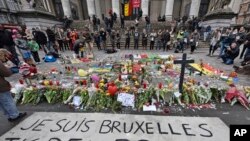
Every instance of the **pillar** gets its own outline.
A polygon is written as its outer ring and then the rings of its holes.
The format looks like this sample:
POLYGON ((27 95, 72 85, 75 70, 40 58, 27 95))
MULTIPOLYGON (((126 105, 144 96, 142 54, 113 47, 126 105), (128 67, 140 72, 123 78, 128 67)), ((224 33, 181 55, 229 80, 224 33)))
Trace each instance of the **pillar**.
POLYGON ((142 0, 141 3, 141 8, 143 12, 143 17, 148 16, 149 12, 148 13, 149 9, 149 0, 142 0))
POLYGON ((70 1, 68 0, 61 0, 62 6, 63 8, 64 16, 71 17, 72 17, 71 9, 70 5, 70 1))
POLYGON ((87 3, 88 13, 91 18, 93 15, 96 15, 95 8, 95 0, 87 0, 87 3))
POLYGON ((198 17, 199 11, 201 0, 192 0, 191 3, 189 15, 189 17, 193 18, 191 17, 198 17))
POLYGON ((165 12, 166 20, 172 20, 173 18, 173 12, 174 4, 174 0, 166 0, 166 11, 165 12))
POLYGON ((120 4, 119 0, 112 0, 112 11, 116 13, 119 18, 120 16, 120 4))
POLYGON ((100 20, 102 16, 101 13, 102 15, 101 10, 101 5, 100 0, 95 0, 95 4, 96 12, 95 10, 96 15, 100 20))

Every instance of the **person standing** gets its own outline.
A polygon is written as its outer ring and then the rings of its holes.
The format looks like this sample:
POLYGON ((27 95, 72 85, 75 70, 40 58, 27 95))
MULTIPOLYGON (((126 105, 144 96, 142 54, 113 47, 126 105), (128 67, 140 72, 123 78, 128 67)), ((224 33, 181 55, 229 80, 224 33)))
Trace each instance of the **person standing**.
POLYGON ((110 40, 112 47, 113 50, 115 47, 116 34, 115 30, 112 30, 110 37, 110 40))
POLYGON ((121 24, 121 28, 124 29, 124 23, 125 25, 124 19, 124 15, 121 15, 120 18, 121 24))
POLYGON ((209 53, 207 56, 213 56, 214 53, 217 48, 219 42, 221 37, 221 32, 218 28, 213 34, 210 44, 209 53))
POLYGON ((116 36, 116 43, 117 49, 120 49, 120 41, 121 37, 119 31, 117 31, 116 36))
POLYGON ((240 55, 240 59, 242 59, 244 55, 246 48, 246 47, 243 43, 245 42, 246 36, 246 32, 244 27, 242 26, 239 31, 236 37, 236 40, 237 42, 240 46, 240 48, 243 47, 243 49, 240 55))
POLYGON ((154 29, 153 29, 152 33, 150 35, 150 50, 153 50, 154 48, 155 39, 157 35, 154 29))
POLYGON ((191 37, 189 41, 190 41, 191 51, 190 53, 192 54, 197 47, 198 46, 198 42, 200 38, 200 34, 198 32, 196 28, 193 33, 192 32, 191 37))
POLYGON ((157 34, 157 42, 156 51, 157 49, 161 50, 162 42, 161 38, 162 40, 162 30, 160 29, 157 34))
POLYGON ((130 32, 128 28, 125 33, 126 38, 125 41, 125 49, 129 49, 130 45, 130 32))
POLYGON ((227 28, 225 33, 221 35, 220 50, 220 55, 219 53, 218 59, 221 58, 221 57, 224 53, 227 47, 230 46, 231 43, 236 39, 236 35, 234 34, 233 33, 231 28, 227 28))
POLYGON ((170 48, 168 44, 168 43, 170 40, 170 34, 168 30, 165 30, 163 38, 163 51, 168 51, 170 48))
POLYGON ((47 54, 48 53, 47 48, 47 38, 45 33, 43 32, 38 28, 37 27, 34 33, 33 31, 35 40, 37 42, 40 48, 44 50, 45 54, 47 54))
POLYGON ((107 34, 105 30, 103 29, 105 28, 101 28, 100 33, 101 41, 102 47, 105 51, 106 49, 106 41, 107 37, 106 39, 107 34))
POLYGON ((178 45, 176 49, 177 49, 176 52, 178 50, 184 52, 184 44, 183 46, 184 40, 184 33, 183 29, 180 29, 177 35, 177 39, 178 45))
POLYGON ((67 30, 63 30, 63 45, 65 50, 70 50, 70 39, 68 38, 68 34, 67 30))
POLYGON ((2 25, 0 25, 0 48, 4 48, 8 50, 12 55, 13 56, 10 60, 11 62, 17 66, 19 66, 20 61, 17 54, 14 41, 12 37, 12 34, 8 31, 4 29, 2 25))
POLYGON ((7 117, 9 122, 14 122, 19 120, 26 116, 26 112, 22 113, 19 112, 16 106, 12 96, 10 92, 11 86, 9 82, 5 80, 5 77, 10 77, 12 74, 11 70, 5 67, 4 63, 8 61, 7 56, 8 56, 12 55, 5 49, 0 49, 0 87, 0 102, 1 108, 4 112, 7 117))
POLYGON ((55 39, 56 41, 55 34, 49 27, 48 27, 46 31, 46 33, 48 37, 48 43, 47 48, 48 46, 48 50, 53 52, 53 49, 52 51, 54 44, 55 46, 55 39))
POLYGON ((63 29, 57 28, 56 37, 56 39, 58 43, 60 51, 64 51, 62 52, 66 51, 64 50, 63 41, 63 29))
POLYGON ((151 30, 150 27, 151 29, 150 25, 151 27, 150 23, 150 19, 149 16, 147 16, 145 17, 146 25, 146 29, 148 34, 151 30))
POLYGON ((96 31, 94 35, 94 40, 97 46, 98 50, 101 50, 101 44, 100 46, 101 40, 101 38, 98 32, 96 31))
POLYGON ((92 51, 93 47, 93 38, 89 30, 85 30, 83 33, 83 37, 85 40, 86 49, 87 47, 89 51, 89 55, 91 52, 93 55, 93 49, 92 51))
POLYGON ((31 51, 31 53, 36 63, 39 64, 40 62, 40 58, 38 53, 39 49, 39 45, 36 43, 34 39, 31 39, 30 42, 29 40, 27 45, 31 51))
POLYGON ((142 39, 142 43, 143 49, 147 50, 145 49, 147 49, 147 45, 148 35, 145 28, 144 30, 143 28, 142 39))
POLYGON ((135 30, 134 35, 134 49, 137 49, 137 51, 139 47, 138 47, 140 35, 138 31, 139 30, 135 30))

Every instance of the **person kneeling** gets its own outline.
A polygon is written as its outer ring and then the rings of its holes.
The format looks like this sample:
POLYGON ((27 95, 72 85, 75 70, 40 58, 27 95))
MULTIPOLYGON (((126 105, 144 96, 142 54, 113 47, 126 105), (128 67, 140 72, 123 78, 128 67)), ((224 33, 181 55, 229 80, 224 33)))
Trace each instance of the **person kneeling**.
POLYGON ((227 47, 227 48, 224 55, 221 57, 223 59, 223 63, 228 64, 226 65, 230 65, 234 63, 234 59, 239 55, 240 51, 240 50, 236 42, 234 42, 229 46, 231 47, 227 47))

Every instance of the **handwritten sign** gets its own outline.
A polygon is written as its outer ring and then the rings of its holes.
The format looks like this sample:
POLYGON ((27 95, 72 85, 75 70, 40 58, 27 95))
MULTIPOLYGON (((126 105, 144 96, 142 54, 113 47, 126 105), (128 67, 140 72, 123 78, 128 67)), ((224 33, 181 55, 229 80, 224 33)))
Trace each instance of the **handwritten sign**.
POLYGON ((134 108, 135 99, 134 95, 125 93, 120 93, 119 95, 118 93, 117 101, 121 102, 123 106, 130 106, 134 108))
POLYGON ((162 116, 135 115, 119 114, 86 113, 67 113, 39 112, 32 115, 9 131, 0 137, 0 141, 103 141, 104 139, 108 141, 118 141, 122 139, 128 141, 137 141, 141 140, 148 141, 165 141, 169 140, 173 141, 229 141, 229 129, 219 118, 195 117, 162 116))

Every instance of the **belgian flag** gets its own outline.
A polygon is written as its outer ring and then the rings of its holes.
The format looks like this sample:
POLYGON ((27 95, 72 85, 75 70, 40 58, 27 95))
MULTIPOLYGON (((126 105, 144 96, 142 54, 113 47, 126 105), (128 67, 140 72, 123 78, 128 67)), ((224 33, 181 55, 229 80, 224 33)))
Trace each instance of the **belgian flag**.
POLYGON ((132 2, 133 4, 133 0, 124 0, 124 16, 131 16, 132 15, 133 7, 132 2))

